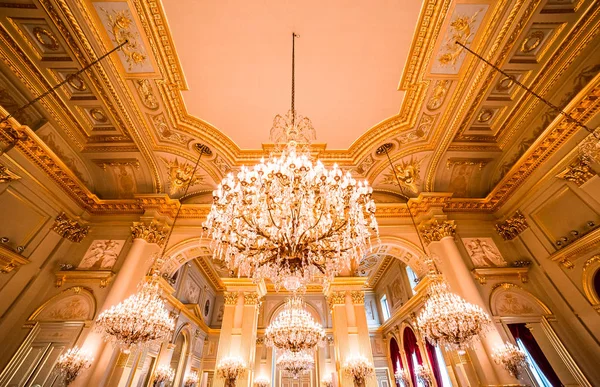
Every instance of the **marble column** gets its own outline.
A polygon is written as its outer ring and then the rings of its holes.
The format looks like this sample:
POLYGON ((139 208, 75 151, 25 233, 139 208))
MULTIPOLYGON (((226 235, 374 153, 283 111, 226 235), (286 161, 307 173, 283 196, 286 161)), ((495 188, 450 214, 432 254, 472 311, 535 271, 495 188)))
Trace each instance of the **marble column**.
MULTIPOLYGON (((259 301, 266 293, 265 283, 254 284, 250 279, 242 278, 223 279, 226 289, 224 296, 225 304, 217 352, 216 365, 225 357, 240 357, 245 363, 247 368, 245 374, 237 380, 236 387, 251 387, 254 376, 254 370, 258 321, 259 301)), ((213 387, 224 387, 224 379, 218 377, 215 372, 213 387)))
MULTIPOLYGON (((332 312, 333 332, 335 351, 337 378, 337 386, 352 386, 352 380, 344 374, 343 366, 347 359, 355 355, 361 355, 365 357, 373 364, 373 359, 371 343, 364 304, 364 293, 363 289, 366 278, 362 277, 338 277, 331 285, 327 293, 328 303, 332 312)), ((377 387, 376 377, 371 377, 366 382, 365 387, 377 387)))
MULTIPOLYGON (((470 303, 480 306, 491 316, 488 305, 482 296, 463 258, 454 239, 456 226, 453 221, 434 219, 421 224, 420 229, 421 234, 431 253, 438 258, 439 268, 448 282, 451 289, 470 303)), ((518 381, 507 373, 502 367, 495 364, 491 356, 495 348, 504 342, 496 326, 493 324, 480 341, 475 341, 473 351, 476 355, 472 360, 478 374, 481 383, 485 385, 497 385, 514 384, 518 381)))
MULTIPOLYGON (((135 293, 139 284, 147 274, 153 262, 152 258, 158 253, 165 240, 168 230, 164 225, 152 220, 148 222, 135 222, 131 228, 133 242, 102 306, 98 311, 97 315, 122 301, 131 295, 135 293)), ((90 352, 95 359, 90 370, 78 377, 73 384, 74 387, 83 386, 105 386, 110 372, 111 364, 117 354, 112 345, 104 343, 100 333, 92 331, 86 338, 82 347, 90 352)), ((114 375, 110 379, 115 380, 114 375)))

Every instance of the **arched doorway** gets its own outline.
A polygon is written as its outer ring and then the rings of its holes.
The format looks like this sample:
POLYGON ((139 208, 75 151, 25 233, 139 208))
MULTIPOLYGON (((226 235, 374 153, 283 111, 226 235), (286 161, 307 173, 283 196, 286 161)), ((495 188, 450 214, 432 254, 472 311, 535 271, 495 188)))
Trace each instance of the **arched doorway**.
POLYGON ((175 372, 175 378, 172 386, 180 386, 183 381, 185 369, 187 346, 187 339, 183 332, 179 332, 174 342, 174 346, 173 353, 171 359, 170 366, 175 372))

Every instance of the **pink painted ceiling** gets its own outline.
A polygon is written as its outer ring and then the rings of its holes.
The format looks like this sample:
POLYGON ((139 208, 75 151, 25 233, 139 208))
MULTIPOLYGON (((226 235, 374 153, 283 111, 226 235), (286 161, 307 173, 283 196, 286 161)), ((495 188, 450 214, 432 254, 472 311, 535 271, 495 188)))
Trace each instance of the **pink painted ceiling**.
POLYGON ((298 113, 310 117, 317 132, 317 142, 328 143, 328 149, 346 149, 362 134, 381 121, 398 114, 404 93, 397 88, 413 37, 422 2, 415 0, 377 0, 367 1, 345 0, 250 0, 163 0, 170 27, 189 88, 183 95, 189 113, 213 125, 231 138, 242 148, 260 148, 268 139, 274 115, 286 113, 290 106, 291 70, 291 37, 293 30, 302 36, 296 41, 296 108, 298 113))

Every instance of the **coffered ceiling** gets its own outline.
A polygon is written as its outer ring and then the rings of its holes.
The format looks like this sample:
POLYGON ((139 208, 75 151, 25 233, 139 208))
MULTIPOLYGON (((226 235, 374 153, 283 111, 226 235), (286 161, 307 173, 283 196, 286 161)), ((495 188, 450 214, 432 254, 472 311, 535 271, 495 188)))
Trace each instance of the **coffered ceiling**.
POLYGON ((289 105, 291 32, 297 31, 297 109, 312 119, 318 134, 313 153, 327 164, 335 163, 372 183, 377 191, 379 217, 407 215, 397 202, 395 180, 383 150, 387 149, 415 211, 426 211, 436 205, 446 211, 493 213, 499 209, 536 170, 573 138, 582 136, 581 129, 559 116, 453 43, 460 41, 576 117, 587 122, 595 118, 600 107, 600 4, 592 0, 489 0, 376 1, 364 7, 336 1, 324 5, 313 1, 261 2, 166 0, 97 1, 93 0, 15 0, 0 3, 0 103, 4 112, 10 112, 126 40, 125 47, 31 108, 15 116, 0 138, 35 164, 87 213, 141 213, 151 207, 172 215, 186 183, 192 179, 192 191, 182 214, 187 217, 203 217, 212 191, 225 174, 244 164, 254 164, 272 148, 268 136, 274 114, 285 113, 289 105), (199 142, 210 147, 195 176, 191 176, 199 142))

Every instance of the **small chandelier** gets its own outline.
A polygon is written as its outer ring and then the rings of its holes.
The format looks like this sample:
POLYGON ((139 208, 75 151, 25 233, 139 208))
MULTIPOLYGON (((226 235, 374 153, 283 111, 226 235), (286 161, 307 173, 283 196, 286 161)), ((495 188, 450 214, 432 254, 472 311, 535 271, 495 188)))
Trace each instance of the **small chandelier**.
POLYGON ((276 360, 276 364, 281 370, 285 372, 294 379, 298 379, 301 375, 309 372, 314 366, 314 358, 309 354, 305 352, 292 352, 286 351, 276 360))
POLYGON ((197 372, 196 371, 192 371, 192 372, 186 374, 184 382, 184 387, 194 387, 199 381, 199 377, 197 372))
POLYGON ((428 341, 435 346, 441 345, 450 350, 464 351, 478 335, 488 329, 491 320, 485 311, 479 306, 469 303, 459 296, 449 291, 448 286, 445 281, 437 279, 430 285, 429 296, 420 314, 417 318, 417 325, 428 341))
POLYGON ((60 356, 57 361, 56 367, 60 377, 64 378, 64 384, 67 386, 72 383, 81 372, 91 366, 93 359, 88 352, 82 350, 77 347, 73 347, 60 356))
POLYGON ((226 357, 221 359, 217 366, 217 376, 221 378, 225 379, 225 387, 232 387, 236 385, 236 380, 244 374, 246 370, 246 366, 244 361, 239 357, 226 357))
POLYGON ((165 302, 161 296, 158 282, 154 275, 152 280, 143 283, 140 290, 120 303, 101 313, 96 320, 96 329, 102 333, 106 341, 110 341, 116 346, 127 352, 136 347, 143 347, 155 342, 164 340, 174 330, 175 322, 165 306, 165 302))
POLYGON ((278 290, 282 285, 289 291, 303 290, 310 281, 322 280, 325 287, 344 269, 350 269, 353 260, 364 255, 372 231, 376 233, 375 204, 371 197, 372 191, 367 182, 357 181, 349 173, 344 173, 335 165, 328 170, 320 161, 312 162, 309 152, 298 149, 298 144, 306 144, 315 136, 309 119, 297 116, 294 105, 294 50, 292 56, 292 108, 285 117, 276 116, 270 138, 277 143, 288 143, 279 156, 273 154, 268 161, 263 160, 252 168, 244 167, 236 174, 229 173, 213 193, 213 204, 203 228, 212 235, 215 258, 223 260, 230 269, 242 276, 249 276, 255 280, 270 279, 278 290))
POLYGON ((407 370, 403 368, 399 367, 394 374, 394 377, 396 381, 396 383, 404 387, 409 387, 410 385, 410 377, 407 370))
POLYGON ((347 359, 344 365, 344 372, 352 378, 355 386, 360 386, 364 384, 367 378, 372 377, 375 373, 373 365, 367 358, 361 355, 354 355, 347 359))
POLYGON ((326 339, 326 335, 322 325, 315 321, 309 312, 305 309, 303 300, 298 296, 293 296, 287 300, 284 310, 275 318, 267 328, 265 332, 265 345, 290 352, 295 352, 312 350, 319 345, 324 345, 326 339))
POLYGON ((495 363, 503 366, 509 373, 511 375, 518 379, 522 370, 526 367, 527 361, 525 353, 513 344, 509 343, 505 343, 505 344, 495 349, 492 355, 492 357, 495 363))
POLYGON ((431 374, 428 368, 424 365, 417 365, 415 368, 415 375, 417 379, 424 387, 428 387, 433 386, 433 384, 431 374))
POLYGON ((165 385, 173 380, 175 376, 175 372, 173 368, 172 368, 167 365, 160 365, 156 370, 154 374, 154 379, 153 386, 160 386, 162 382, 165 385))
POLYGON ((326 374, 321 380, 321 385, 324 387, 333 387, 333 382, 331 374, 326 374))
POLYGON ((268 378, 264 376, 258 376, 254 381, 254 386, 257 387, 268 387, 270 386, 270 382, 268 378))

